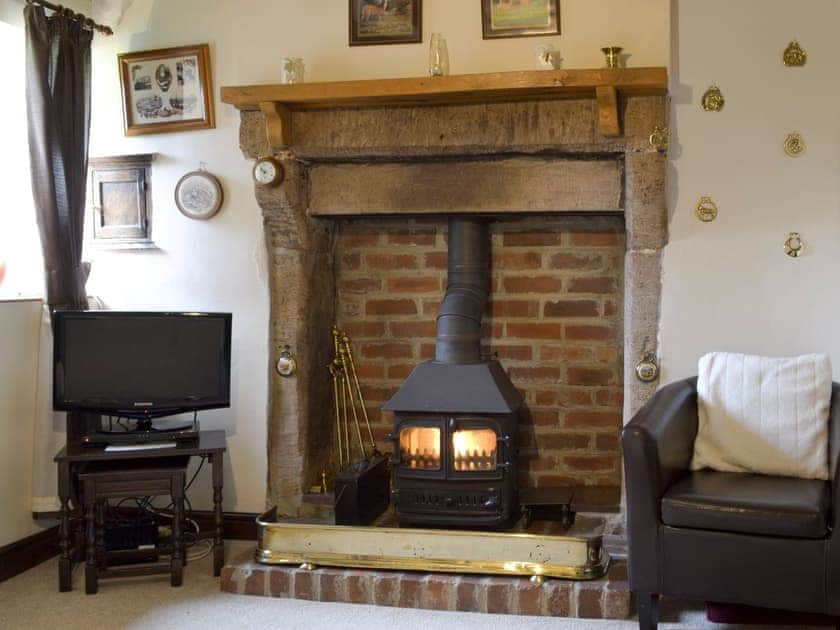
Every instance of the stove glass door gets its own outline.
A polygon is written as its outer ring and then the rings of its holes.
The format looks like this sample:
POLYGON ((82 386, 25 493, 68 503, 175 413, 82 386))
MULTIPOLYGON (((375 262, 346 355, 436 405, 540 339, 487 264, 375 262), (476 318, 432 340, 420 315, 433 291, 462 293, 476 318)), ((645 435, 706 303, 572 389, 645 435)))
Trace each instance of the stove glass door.
POLYGON ((439 470, 441 466, 441 431, 440 427, 416 426, 407 426, 400 429, 399 439, 400 459, 403 466, 412 469, 439 470))
POLYGON ((456 472, 491 471, 497 470, 497 434, 495 430, 488 428, 462 429, 451 432, 452 446, 452 459, 453 467, 456 472))

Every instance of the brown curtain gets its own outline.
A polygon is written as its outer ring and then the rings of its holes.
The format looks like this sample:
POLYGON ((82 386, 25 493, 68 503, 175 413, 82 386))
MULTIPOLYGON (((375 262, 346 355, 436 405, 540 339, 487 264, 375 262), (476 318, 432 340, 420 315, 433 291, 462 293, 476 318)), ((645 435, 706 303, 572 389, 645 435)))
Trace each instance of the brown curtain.
POLYGON ((43 253, 46 276, 47 303, 53 308, 87 308, 85 285, 89 269, 81 260, 82 252, 90 119, 91 31, 83 28, 83 23, 59 12, 47 17, 43 7, 28 3, 24 9, 26 29, 26 83, 32 188, 43 253))

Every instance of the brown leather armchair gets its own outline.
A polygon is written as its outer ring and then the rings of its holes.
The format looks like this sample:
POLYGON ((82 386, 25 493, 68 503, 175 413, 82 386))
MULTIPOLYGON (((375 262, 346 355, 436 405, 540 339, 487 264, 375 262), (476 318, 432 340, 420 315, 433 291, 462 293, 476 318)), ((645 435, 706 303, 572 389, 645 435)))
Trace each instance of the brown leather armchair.
MULTIPOLYGON (((638 601, 640 629, 656 629, 659 594, 689 599, 732 603, 840 616, 840 509, 831 507, 840 505, 840 483, 761 475, 689 470, 698 423, 696 377, 664 386, 622 431, 627 498, 630 585, 638 601)), ((838 480, 838 456, 840 452, 840 385, 832 384, 829 446, 831 479, 838 480)))

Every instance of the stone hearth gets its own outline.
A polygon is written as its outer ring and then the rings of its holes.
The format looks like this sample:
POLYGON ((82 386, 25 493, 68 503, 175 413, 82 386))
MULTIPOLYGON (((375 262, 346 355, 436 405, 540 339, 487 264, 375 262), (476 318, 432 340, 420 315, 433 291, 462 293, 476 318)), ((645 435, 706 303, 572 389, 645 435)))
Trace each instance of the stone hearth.
POLYGON ((533 584, 528 578, 512 577, 487 577, 472 575, 427 574, 412 572, 345 570, 325 567, 312 570, 297 567, 259 564, 253 561, 254 552, 251 548, 222 569, 221 590, 232 593, 331 602, 342 602, 440 610, 545 616, 624 619, 630 615, 631 599, 627 581, 626 563, 614 562, 607 576, 597 580, 582 582, 550 580, 542 584, 533 584))
MULTIPOLYGON (((291 147, 269 147, 261 112, 242 111, 241 144, 246 157, 276 154, 286 167, 287 179, 280 188, 255 190, 263 212, 271 264, 271 363, 286 344, 298 360, 298 375, 284 380, 271 368, 268 503, 289 514, 299 513, 303 491, 318 480, 332 450, 330 387, 325 370, 331 349, 330 326, 337 320, 350 329, 359 347, 369 377, 364 379, 374 413, 411 366, 427 357, 436 300, 443 296, 439 266, 445 238, 440 219, 417 217, 472 211, 506 217, 493 228, 495 289, 486 338, 526 395, 534 420, 528 467, 537 462, 531 482, 551 485, 564 482, 618 484, 620 477, 617 436, 620 427, 650 396, 658 384, 638 382, 632 369, 645 350, 655 350, 659 313, 661 250, 665 243, 664 158, 647 140, 655 126, 665 124, 666 98, 659 96, 622 96, 623 137, 608 138, 599 134, 595 101, 589 98, 502 103, 292 111, 294 138, 291 147), (400 328, 412 338, 409 352, 393 339, 400 328), (575 373, 568 370, 573 348, 584 349, 575 373), (586 427, 574 427, 567 413, 579 413, 586 427), (538 446, 543 433, 556 450, 538 446), (574 395, 582 408, 570 410, 574 395)), ((377 426, 380 439, 389 421, 381 419, 377 426)))

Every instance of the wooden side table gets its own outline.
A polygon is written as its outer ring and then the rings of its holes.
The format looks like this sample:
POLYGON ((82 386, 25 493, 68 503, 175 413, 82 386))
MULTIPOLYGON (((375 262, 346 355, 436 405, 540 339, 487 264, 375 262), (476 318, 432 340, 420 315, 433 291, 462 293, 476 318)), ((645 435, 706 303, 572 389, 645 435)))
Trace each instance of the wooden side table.
POLYGON ((184 501, 188 456, 138 461, 99 462, 90 465, 78 475, 82 490, 85 517, 86 547, 85 589, 87 594, 95 594, 98 589, 98 580, 101 574, 105 577, 118 577, 170 573, 171 586, 181 586, 183 578, 183 567, 185 559, 184 528, 184 501), (170 495, 174 506, 173 513, 172 538, 169 566, 161 565, 108 569, 104 538, 104 514, 107 499, 119 499, 134 496, 157 496, 170 495))
POLYGON ((83 517, 81 510, 80 490, 78 486, 78 473, 91 463, 109 461, 126 461, 145 462, 163 458, 185 456, 206 456, 212 468, 213 501, 214 505, 213 556, 214 575, 219 577, 224 561, 222 497, 223 481, 223 461, 226 444, 225 432, 221 430, 200 431, 199 441, 179 443, 176 447, 134 451, 107 452, 103 446, 88 446, 72 443, 61 449, 54 458, 58 466, 58 492, 60 503, 60 535, 59 590, 63 592, 72 590, 72 574, 75 563, 83 561, 84 540, 73 535, 72 520, 83 517))

